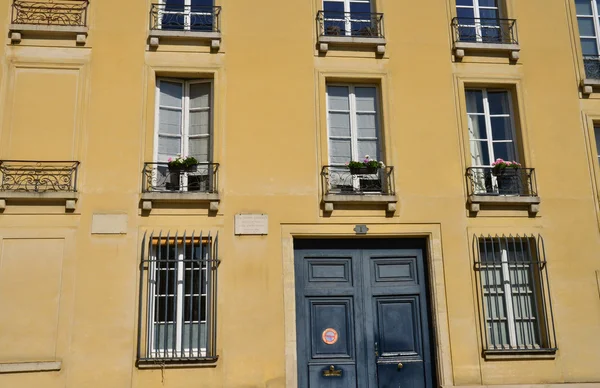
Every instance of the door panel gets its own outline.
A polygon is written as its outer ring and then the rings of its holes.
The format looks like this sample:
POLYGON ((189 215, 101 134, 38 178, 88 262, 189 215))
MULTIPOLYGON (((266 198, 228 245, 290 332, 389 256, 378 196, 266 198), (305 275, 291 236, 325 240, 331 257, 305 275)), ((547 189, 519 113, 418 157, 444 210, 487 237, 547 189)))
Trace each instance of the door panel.
POLYGON ((330 369, 332 365, 326 364, 324 365, 311 365, 309 368, 309 388, 359 388, 357 382, 356 369, 354 365, 345 365, 335 364, 333 370, 330 369))
POLYGON ((311 298, 309 300, 311 324, 310 323, 311 359, 334 358, 344 358, 349 359, 353 358, 353 353, 354 346, 353 335, 354 331, 352 318, 353 314, 352 310, 353 302, 353 298, 311 298))
POLYGON ((375 299, 375 308, 377 315, 377 325, 376 330, 380 357, 420 356, 422 354, 421 349, 419 316, 418 297, 385 297, 375 299))

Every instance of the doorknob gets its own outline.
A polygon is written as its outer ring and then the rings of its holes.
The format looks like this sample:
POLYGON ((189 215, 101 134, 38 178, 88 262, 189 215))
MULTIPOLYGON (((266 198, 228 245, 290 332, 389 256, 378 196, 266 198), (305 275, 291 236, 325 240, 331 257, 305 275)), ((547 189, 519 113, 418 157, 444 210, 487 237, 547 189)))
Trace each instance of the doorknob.
POLYGON ((375 342, 374 345, 375 356, 377 357, 379 356, 378 351, 378 342, 375 342))
POLYGON ((398 370, 399 370, 403 368, 403 364, 401 362, 400 363, 399 362, 397 366, 398 370))

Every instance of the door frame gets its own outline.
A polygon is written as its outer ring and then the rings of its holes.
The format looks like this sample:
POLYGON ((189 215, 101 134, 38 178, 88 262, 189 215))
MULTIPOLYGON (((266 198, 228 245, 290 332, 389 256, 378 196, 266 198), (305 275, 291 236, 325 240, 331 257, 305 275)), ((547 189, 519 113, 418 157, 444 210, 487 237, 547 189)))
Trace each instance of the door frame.
POLYGON ((424 256, 426 275, 428 279, 428 293, 431 322, 430 332, 431 336, 433 365, 436 386, 454 386, 453 379, 448 316, 446 302, 446 296, 440 225, 424 224, 401 225, 395 224, 368 224, 369 231, 367 235, 358 237, 354 231, 355 224, 312 224, 286 224, 281 226, 282 236, 282 253, 283 267, 285 352, 286 388, 298 388, 298 370, 296 330, 296 292, 294 262, 294 239, 301 238, 319 239, 324 238, 370 238, 374 237, 397 238, 424 238, 426 249, 424 256))

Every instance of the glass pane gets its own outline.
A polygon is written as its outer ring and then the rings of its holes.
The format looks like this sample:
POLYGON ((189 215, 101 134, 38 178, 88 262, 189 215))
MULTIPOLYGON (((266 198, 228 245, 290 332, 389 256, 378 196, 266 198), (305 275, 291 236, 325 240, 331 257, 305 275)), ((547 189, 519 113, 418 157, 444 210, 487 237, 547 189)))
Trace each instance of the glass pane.
POLYGON ((595 38, 581 38, 581 42, 583 55, 597 56, 598 54, 598 49, 597 45, 596 40, 595 38))
POLYGON ((485 116, 481 115, 469 115, 468 120, 469 118, 469 136, 471 140, 476 140, 487 139, 485 116))
POLYGON ((479 0, 479 6, 482 7, 498 7, 497 0, 479 0))
POLYGON ((351 152, 351 144, 350 140, 330 140, 330 151, 329 149, 330 157, 330 163, 333 164, 342 164, 342 165, 351 160, 352 153, 351 152))
POLYGON ((165 9, 169 11, 183 11, 184 9, 185 0, 165 0, 164 3, 166 6, 165 5, 165 9))
POLYGON ((176 137, 169 137, 159 136, 158 144, 158 153, 172 157, 174 157, 181 154, 181 142, 180 138, 176 137))
POLYGON ((374 140, 358 140, 358 155, 359 159, 363 158, 367 155, 372 159, 379 160, 378 145, 378 141, 374 140))
POLYGON ((597 153, 597 154, 600 159, 600 127, 594 127, 595 137, 597 153))
POLYGON ((488 146, 487 142, 483 141, 471 141, 471 148, 472 166, 490 166, 490 160, 489 155, 488 146))
POLYGON ((510 114, 509 101, 509 93, 504 91, 498 92, 488 91, 488 102, 491 115, 504 114, 510 114))
POLYGON ((593 18, 589 18, 579 17, 576 19, 578 20, 579 32, 580 36, 595 36, 595 30, 593 20, 593 18))
POLYGON ((478 90, 467 90, 466 93, 467 113, 484 113, 483 102, 483 95, 482 91, 478 90))
POLYGON ((209 7, 213 7, 213 0, 191 0, 191 5, 194 6, 209 7))
MULTIPOLYGON (((494 25, 498 25, 497 18, 498 20, 498 10, 496 9, 480 9, 480 18, 483 19, 491 19, 494 24, 494 25)), ((490 25, 490 21, 486 20, 481 22, 485 22, 486 25, 490 25)))
POLYGON ((210 83, 195 83, 190 85, 190 108, 206 108, 210 107, 210 95, 211 87, 210 83))
POLYGON ((349 110, 349 91, 348 87, 338 86, 328 86, 327 89, 329 108, 331 110, 349 110))
POLYGON ((356 87, 355 90, 356 103, 356 107, 357 111, 363 111, 372 112, 376 111, 376 97, 377 89, 373 87, 356 87))
POLYGON ((493 145, 494 157, 495 159, 499 158, 510 161, 517 160, 516 155, 514 150, 514 146, 512 142, 505 142, 499 143, 495 142, 493 145))
POLYGON ((513 140, 513 137, 511 121, 509 117, 492 117, 491 120, 492 132, 492 136, 494 140, 513 140))
POLYGON ((330 136, 342 136, 349 137, 351 136, 350 129, 350 113, 341 113, 333 112, 329 114, 330 136))
POLYGON ((195 157, 200 162, 208 162, 210 153, 209 152, 210 139, 207 136, 202 138, 194 139, 189 139, 189 155, 195 157))
MULTIPOLYGON (((324 11, 328 11, 336 13, 343 13, 344 11, 344 3, 342 2, 326 1, 323 3, 324 7, 324 11)), ((328 16, 326 12, 325 16, 328 17, 339 17, 342 15, 330 15, 328 16)))
POLYGON ((154 324, 154 350, 169 350, 174 349, 175 327, 176 326, 172 323, 168 324, 154 324), (166 342, 166 348, 164 347, 166 342))
POLYGON ((358 139, 366 137, 373 138, 377 138, 377 134, 376 115, 374 114, 368 114, 362 113, 357 115, 357 125, 358 139))
POLYGON ((591 0, 575 0, 576 7, 576 11, 577 15, 592 15, 592 11, 591 0))
POLYGON ((175 83, 164 81, 160 81, 159 85, 160 91, 160 105, 167 106, 176 107, 181 108, 182 104, 183 85, 179 83, 175 83))
POLYGON ((197 111, 195 112, 190 112, 190 122, 189 127, 190 125, 189 131, 190 135, 206 134, 210 134, 210 127, 209 123, 210 119, 210 111, 197 111))
POLYGON ((177 135, 181 134, 181 118, 182 114, 181 111, 160 108, 159 115, 159 133, 164 134, 172 134, 177 135))
POLYGON ((457 16, 459 19, 459 23, 462 24, 468 24, 473 23, 474 13, 474 12, 473 8, 457 8, 457 16))
POLYGON ((473 0, 456 0, 456 5, 461 6, 473 6, 473 0))

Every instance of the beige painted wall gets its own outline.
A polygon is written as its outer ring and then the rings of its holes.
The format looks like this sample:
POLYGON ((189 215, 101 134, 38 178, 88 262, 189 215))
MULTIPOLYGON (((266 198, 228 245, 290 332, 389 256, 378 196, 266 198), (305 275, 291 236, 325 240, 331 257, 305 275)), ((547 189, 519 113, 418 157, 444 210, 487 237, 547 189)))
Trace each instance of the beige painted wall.
MULTIPOLYGON (((400 236, 412 235, 431 236, 433 280, 443 296, 435 305, 439 383, 445 385, 600 383, 600 309, 596 271, 600 270, 598 199, 600 178, 592 125, 600 120, 600 93, 583 100, 577 91, 582 69, 571 0, 508 0, 509 16, 517 19, 522 59, 511 64, 506 56, 466 56, 462 63, 452 62, 450 20, 454 12, 451 0, 412 1, 380 0, 376 8, 385 15, 386 54, 379 58, 371 50, 331 50, 326 56, 317 52, 314 19, 321 2, 300 0, 221 1, 223 42, 218 54, 201 44, 163 44, 155 51, 147 47, 149 1, 104 0, 91 2, 87 43, 77 46, 73 38, 24 37, 20 44, 11 45, 8 37, 0 47, 0 158, 71 159, 82 161, 78 183, 80 195, 75 212, 66 214, 62 205, 35 203, 9 204, 0 217, 0 363, 61 360, 63 368, 57 372, 0 374, 0 387, 192 387, 293 387, 295 369, 293 279, 290 269, 290 240, 295 235, 352 237, 354 224, 367 224, 373 235, 400 236), (135 365, 140 246, 143 232, 153 230, 220 232, 218 362, 212 367, 140 370, 135 365), (481 355, 481 338, 471 240, 473 234, 540 233, 545 241, 559 350, 554 360, 485 361, 481 355), (152 160, 156 76, 214 79, 214 155, 220 165, 219 186, 221 202, 218 214, 210 214, 205 206, 160 206, 147 215, 139 210, 142 163, 152 160), (381 208, 336 209, 330 217, 321 212, 320 172, 327 159, 325 85, 330 79, 380 84, 386 164, 394 166, 399 209, 390 217, 381 208), (467 212, 465 170, 469 165, 464 85, 495 85, 515 89, 525 162, 536 170, 542 210, 533 218, 524 210, 487 210, 472 218, 467 212), (268 213, 268 236, 233 236, 233 218, 238 213, 268 213), (120 214, 128 218, 123 234, 91 234, 93 214, 120 214)), ((9 0, 0 0, 0 25, 6 33, 10 18, 9 0)))

